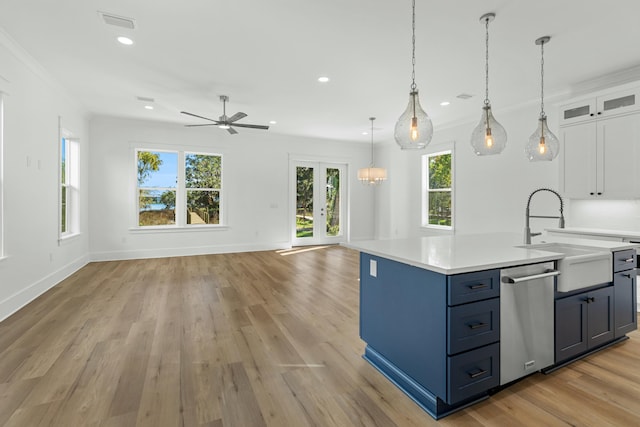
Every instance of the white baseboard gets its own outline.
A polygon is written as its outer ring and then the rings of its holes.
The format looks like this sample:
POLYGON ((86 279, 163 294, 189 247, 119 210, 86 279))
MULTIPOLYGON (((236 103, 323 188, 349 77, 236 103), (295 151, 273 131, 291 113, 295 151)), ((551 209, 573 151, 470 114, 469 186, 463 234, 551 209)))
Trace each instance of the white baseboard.
POLYGON ((142 249, 140 250, 122 251, 91 252, 90 257, 92 262, 126 260, 139 259, 160 258, 186 256, 246 252, 277 250, 291 248, 290 242, 277 242, 275 243, 232 245, 209 246, 199 247, 177 248, 142 249))
POLYGON ((75 260, 25 288, 0 302, 0 321, 4 320, 59 283, 89 263, 89 255, 83 255, 75 260))

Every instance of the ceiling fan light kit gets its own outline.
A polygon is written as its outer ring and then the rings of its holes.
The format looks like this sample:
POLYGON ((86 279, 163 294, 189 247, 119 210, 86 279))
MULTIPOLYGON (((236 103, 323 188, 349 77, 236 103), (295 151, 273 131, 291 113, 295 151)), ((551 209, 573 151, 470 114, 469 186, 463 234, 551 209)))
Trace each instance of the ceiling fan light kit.
POLYGON ((243 112, 236 113, 230 117, 227 117, 226 112, 226 104, 229 100, 228 95, 221 95, 220 98, 223 104, 223 114, 216 120, 209 118, 184 111, 180 113, 209 121, 212 123, 189 125, 184 126, 189 127, 212 126, 216 125, 221 129, 226 129, 231 135, 239 133, 233 128, 235 127, 250 128, 255 129, 268 130, 270 126, 264 125, 247 124, 241 123, 235 123, 239 120, 247 116, 247 114, 243 112))

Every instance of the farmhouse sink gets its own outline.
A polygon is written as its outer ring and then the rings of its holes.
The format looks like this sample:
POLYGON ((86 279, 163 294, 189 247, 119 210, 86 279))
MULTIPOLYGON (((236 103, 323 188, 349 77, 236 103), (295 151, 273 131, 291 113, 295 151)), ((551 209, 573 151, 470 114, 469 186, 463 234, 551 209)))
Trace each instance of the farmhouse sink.
POLYGON ((557 278, 557 288, 558 292, 568 292, 595 285, 613 281, 612 264, 612 253, 601 248, 561 243, 543 243, 520 246, 524 248, 541 250, 565 254, 564 258, 557 260, 557 270, 561 273, 557 278))

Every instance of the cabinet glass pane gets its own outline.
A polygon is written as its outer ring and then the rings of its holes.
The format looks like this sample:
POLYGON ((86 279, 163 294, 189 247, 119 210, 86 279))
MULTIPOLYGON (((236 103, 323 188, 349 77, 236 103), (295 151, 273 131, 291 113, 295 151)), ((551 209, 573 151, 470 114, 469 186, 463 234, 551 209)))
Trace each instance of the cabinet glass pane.
POLYGON ((635 105, 635 95, 632 94, 624 97, 608 100, 603 102, 603 108, 605 111, 612 110, 618 108, 631 106, 635 105))
POLYGON ((564 119, 570 119, 587 115, 591 114, 590 113, 590 105, 585 105, 576 108, 570 109, 564 111, 564 119))

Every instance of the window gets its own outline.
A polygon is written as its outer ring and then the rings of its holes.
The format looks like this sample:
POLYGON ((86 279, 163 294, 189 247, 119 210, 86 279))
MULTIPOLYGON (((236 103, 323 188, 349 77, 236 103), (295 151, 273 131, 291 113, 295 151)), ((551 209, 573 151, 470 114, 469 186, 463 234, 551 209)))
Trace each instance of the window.
POLYGON ((3 204, 3 189, 4 177, 3 173, 4 169, 3 165, 4 153, 3 145, 4 123, 4 110, 3 95, 0 91, 0 259, 2 259, 4 255, 4 230, 3 211, 4 213, 3 204))
POLYGON ((72 134, 62 128, 60 132, 59 153, 60 162, 59 167, 59 239, 63 239, 79 233, 79 145, 77 140, 74 140, 72 134))
POLYGON ((179 151, 147 150, 136 150, 137 170, 137 223, 138 227, 159 226, 177 226, 222 225, 222 155, 179 151))
POLYGON ((429 227, 453 230, 453 149, 442 151, 424 155, 422 159, 422 183, 423 189, 422 212, 422 226, 429 227))
POLYGON ((138 226, 172 225, 176 223, 175 211, 178 175, 178 152, 138 151, 137 155, 138 211, 138 226))

